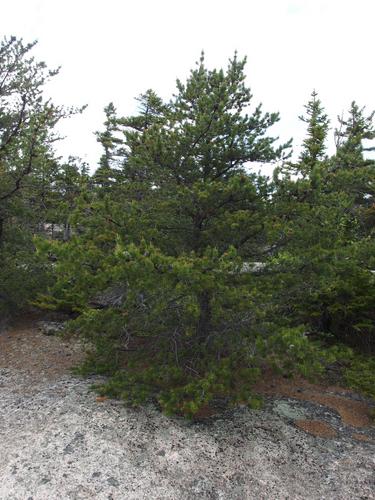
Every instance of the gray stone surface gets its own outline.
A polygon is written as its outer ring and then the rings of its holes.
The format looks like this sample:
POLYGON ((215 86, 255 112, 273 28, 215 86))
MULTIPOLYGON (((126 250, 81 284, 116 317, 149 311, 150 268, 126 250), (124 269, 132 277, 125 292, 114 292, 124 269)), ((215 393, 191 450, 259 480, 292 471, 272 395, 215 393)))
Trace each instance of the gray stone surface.
POLYGON ((276 414, 287 419, 294 420, 308 418, 308 412, 304 408, 300 408, 296 407, 296 404, 292 405, 286 401, 282 400, 279 400, 274 403, 273 409, 276 414))
POLYGON ((37 325, 39 329, 43 334, 48 336, 61 334, 64 329, 65 323, 61 321, 38 321, 37 325))
POLYGON ((375 499, 375 460, 373 444, 344 438, 330 440, 313 437, 294 427, 290 420, 298 409, 271 400, 262 412, 243 408, 197 423, 167 418, 151 406, 141 410, 129 409, 115 401, 96 402, 96 396, 88 390, 92 382, 66 376, 52 382, 45 381, 32 387, 24 386, 22 372, 0 368, 0 500, 14 500, 97 499, 101 500, 140 499, 239 499, 375 499))
POLYGON ((126 287, 122 284, 117 284, 108 288, 94 297, 90 302, 91 307, 102 309, 103 308, 113 307, 115 308, 121 306, 126 295, 126 287))

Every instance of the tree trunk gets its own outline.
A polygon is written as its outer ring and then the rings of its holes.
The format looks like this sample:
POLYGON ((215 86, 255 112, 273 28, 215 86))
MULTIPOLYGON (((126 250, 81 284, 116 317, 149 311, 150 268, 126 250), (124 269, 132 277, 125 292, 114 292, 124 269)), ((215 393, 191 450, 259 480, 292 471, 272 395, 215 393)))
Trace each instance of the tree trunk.
POLYGON ((323 307, 323 311, 321 317, 321 327, 323 332, 327 333, 331 333, 332 321, 331 315, 330 314, 328 310, 328 308, 324 303, 323 307))
POLYGON ((69 241, 71 237, 71 227, 69 223, 65 223, 67 224, 64 224, 64 228, 63 241, 69 241))
POLYGON ((200 315, 197 326, 197 339, 201 339, 207 336, 211 329, 212 315, 210 299, 210 295, 207 291, 202 293, 199 297, 200 315))
POLYGON ((0 249, 3 245, 3 238, 4 224, 4 220, 0 215, 0 249))

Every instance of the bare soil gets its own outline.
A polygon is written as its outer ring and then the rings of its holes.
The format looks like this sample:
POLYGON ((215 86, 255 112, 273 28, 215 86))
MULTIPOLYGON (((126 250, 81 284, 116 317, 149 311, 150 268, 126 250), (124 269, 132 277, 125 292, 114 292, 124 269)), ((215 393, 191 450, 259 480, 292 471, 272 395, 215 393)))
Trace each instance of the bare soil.
POLYGON ((34 314, 17 320, 0 334, 0 367, 14 369, 21 372, 24 376, 23 390, 28 388, 31 392, 35 385, 42 381, 54 381, 70 373, 72 368, 80 363, 84 357, 84 353, 80 344, 74 339, 67 340, 57 336, 48 336, 43 334, 37 326, 41 316, 34 314))
MULTIPOLYGON (((310 382, 300 377, 288 379, 268 373, 256 384, 255 391, 262 395, 293 398, 297 400, 313 402, 331 409, 337 412, 340 416, 343 423, 349 426, 357 428, 367 428, 372 427, 373 423, 371 416, 371 412, 373 405, 368 399, 358 400, 358 395, 349 389, 337 386, 332 386, 324 383, 316 384, 310 382)), ((318 429, 315 434, 318 435, 318 429)))

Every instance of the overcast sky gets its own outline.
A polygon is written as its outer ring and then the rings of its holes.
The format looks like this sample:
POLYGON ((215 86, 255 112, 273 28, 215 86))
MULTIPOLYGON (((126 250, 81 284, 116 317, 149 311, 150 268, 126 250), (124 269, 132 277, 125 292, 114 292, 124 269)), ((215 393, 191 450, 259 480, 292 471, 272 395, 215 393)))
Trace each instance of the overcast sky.
POLYGON ((135 97, 150 87, 167 100, 174 90, 176 77, 184 79, 204 48, 208 67, 225 66, 236 49, 240 56, 247 56, 248 83, 254 95, 254 104, 262 102, 266 111, 280 111, 281 121, 274 132, 285 140, 294 136, 294 148, 297 153, 304 135, 304 129, 298 118, 313 89, 317 89, 334 127, 337 116, 348 108, 352 100, 366 106, 369 112, 375 109, 374 31, 375 13, 375 0, 184 0, 13 0, 2 4, 0 18, 0 33, 4 36, 17 35, 26 41, 39 40, 35 56, 46 61, 49 67, 62 66, 61 71, 47 90, 56 103, 70 105, 89 104, 82 117, 72 118, 63 125, 62 131, 67 137, 58 148, 59 154, 80 156, 94 169, 101 153, 93 132, 101 128, 104 118, 103 107, 112 100, 122 115, 135 111, 135 97))

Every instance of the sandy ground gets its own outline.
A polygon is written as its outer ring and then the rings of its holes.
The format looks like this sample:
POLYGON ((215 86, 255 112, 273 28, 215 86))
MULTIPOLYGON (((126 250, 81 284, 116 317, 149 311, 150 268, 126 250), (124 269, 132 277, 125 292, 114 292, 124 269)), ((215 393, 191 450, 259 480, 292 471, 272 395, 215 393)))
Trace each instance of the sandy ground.
POLYGON ((265 397, 265 409, 258 411, 240 408, 193 423, 178 419, 168 419, 151 406, 137 410, 125 408, 120 402, 97 398, 90 388, 94 380, 83 380, 70 374, 70 367, 83 357, 78 345, 39 333, 34 321, 30 319, 0 333, 0 500, 107 499, 268 499, 375 499, 375 430, 369 419, 369 404, 360 396, 336 387, 322 387, 299 380, 292 382, 283 379, 267 378, 257 388, 265 397))

